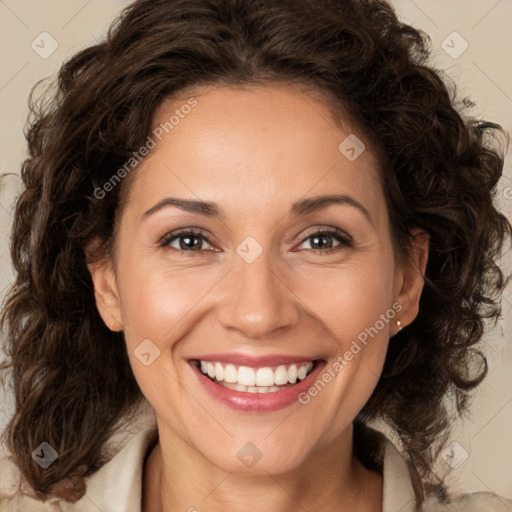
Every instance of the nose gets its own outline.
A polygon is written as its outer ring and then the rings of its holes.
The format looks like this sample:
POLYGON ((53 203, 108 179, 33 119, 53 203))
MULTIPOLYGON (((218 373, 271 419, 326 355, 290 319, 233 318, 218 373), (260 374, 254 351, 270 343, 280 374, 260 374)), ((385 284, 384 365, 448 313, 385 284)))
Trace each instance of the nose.
POLYGON ((246 340, 260 340, 267 339, 279 332, 280 336, 287 328, 291 328, 297 323, 299 316, 300 301, 286 281, 286 272, 283 271, 282 262, 276 261, 276 256, 265 250, 255 260, 249 263, 236 253, 234 267, 224 281, 223 305, 219 307, 219 321, 227 330, 236 330, 246 340))

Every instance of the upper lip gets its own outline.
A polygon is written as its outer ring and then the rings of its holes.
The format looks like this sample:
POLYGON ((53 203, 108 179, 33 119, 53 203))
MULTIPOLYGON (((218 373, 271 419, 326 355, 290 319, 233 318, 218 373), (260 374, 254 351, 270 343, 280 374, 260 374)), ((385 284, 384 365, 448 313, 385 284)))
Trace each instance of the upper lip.
POLYGON ((317 360, 319 358, 311 357, 307 357, 292 355, 282 355, 278 354, 274 355, 258 356, 254 356, 246 354, 230 353, 221 353, 217 354, 210 354, 202 355, 191 358, 191 360, 199 360, 213 362, 221 362, 230 363, 234 365, 250 367, 256 368, 268 366, 275 366, 293 364, 312 362, 317 360))

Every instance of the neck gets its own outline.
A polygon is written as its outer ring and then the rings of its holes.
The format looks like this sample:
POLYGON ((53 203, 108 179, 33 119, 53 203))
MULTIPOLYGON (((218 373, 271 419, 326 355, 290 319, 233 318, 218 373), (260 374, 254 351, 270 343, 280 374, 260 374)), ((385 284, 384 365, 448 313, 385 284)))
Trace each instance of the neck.
POLYGON ((226 472, 210 463, 183 440, 159 428, 159 439, 149 455, 144 470, 142 512, 168 512, 179 510, 190 512, 216 511, 248 512, 254 510, 255 503, 259 509, 277 512, 295 512, 299 510, 320 510, 324 507, 331 511, 382 512, 382 475, 365 468, 353 454, 352 445, 352 426, 340 437, 308 457, 300 467, 286 473, 274 474, 269 472, 254 474, 226 472))

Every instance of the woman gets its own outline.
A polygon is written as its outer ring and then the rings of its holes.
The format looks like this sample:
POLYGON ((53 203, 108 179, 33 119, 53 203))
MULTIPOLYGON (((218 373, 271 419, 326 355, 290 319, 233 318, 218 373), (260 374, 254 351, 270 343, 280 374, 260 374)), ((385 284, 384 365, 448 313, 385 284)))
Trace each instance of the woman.
POLYGON ((446 445, 452 418, 445 397, 453 397, 459 413, 466 409, 469 391, 482 381, 488 368, 474 365, 485 319, 497 319, 504 278, 496 262, 512 227, 491 203, 503 166, 502 154, 487 141, 499 126, 462 118, 439 76, 424 64, 429 53, 420 32, 399 22, 390 6, 381 1, 144 0, 128 7, 105 41, 76 54, 60 71, 58 91, 43 111, 37 112, 28 136, 30 154, 21 172, 26 188, 16 204, 12 252, 17 278, 2 315, 17 407, 4 437, 27 485, 0 503, 4 510, 249 511, 341 510, 366 511, 496 510, 511 503, 488 492, 453 499, 432 467, 446 445), (155 419, 113 457, 106 448, 112 435, 147 401, 155 419), (403 444, 402 452, 369 425, 379 418, 388 423, 403 444))

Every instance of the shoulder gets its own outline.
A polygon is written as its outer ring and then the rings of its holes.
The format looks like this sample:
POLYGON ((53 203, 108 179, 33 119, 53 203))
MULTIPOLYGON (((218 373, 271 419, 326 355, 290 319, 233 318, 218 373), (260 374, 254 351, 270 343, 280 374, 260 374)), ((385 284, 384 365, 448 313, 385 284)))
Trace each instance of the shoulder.
POLYGON ((485 492, 476 492, 478 493, 466 494, 455 499, 447 503, 440 503, 436 498, 430 498, 424 501, 421 508, 421 512, 493 512, 504 511, 502 512, 512 511, 512 500, 507 499, 491 493, 485 492))
POLYGON ((18 491, 14 496, 8 497, 0 497, 0 512, 63 512, 63 510, 58 503, 42 502, 18 491))
POLYGON ((28 494, 30 489, 23 490, 23 486, 18 486, 16 491, 5 493, 0 488, 0 512, 68 512, 72 511, 89 512, 109 512, 115 510, 135 510, 132 505, 141 501, 142 476, 145 457, 157 438, 158 434, 156 423, 146 427, 131 438, 110 461, 105 464, 95 473, 86 479, 86 494, 75 503, 54 499, 43 502, 28 494))
POLYGON ((20 491, 19 491, 14 494, 9 496, 3 495, 0 496, 0 512, 63 512, 63 510, 57 502, 48 501, 44 502, 36 499, 20 491))
POLYGON ((364 429, 359 427, 358 440, 363 442, 365 447, 363 455, 366 465, 382 472, 383 476, 383 512, 431 512, 512 512, 512 500, 487 492, 478 492, 455 497, 446 502, 439 501, 437 497, 429 495, 425 497, 422 483, 416 468, 408 461, 403 456, 391 441, 381 432, 365 425, 364 429))
POLYGON ((22 483, 21 474, 18 468, 12 461, 4 444, 0 444, 0 512, 61 512, 61 508, 54 500, 43 502, 31 495, 31 489, 22 483))
POLYGON ((158 431, 156 423, 145 428, 137 434, 108 462, 86 480, 87 492, 75 505, 85 512, 95 512, 99 509, 103 512, 109 512, 115 510, 129 510, 135 512, 139 512, 142 495, 142 490, 144 463, 149 452, 158 438, 158 431), (139 504, 136 508, 133 504, 139 504), (93 502, 94 507, 90 508, 93 502))

